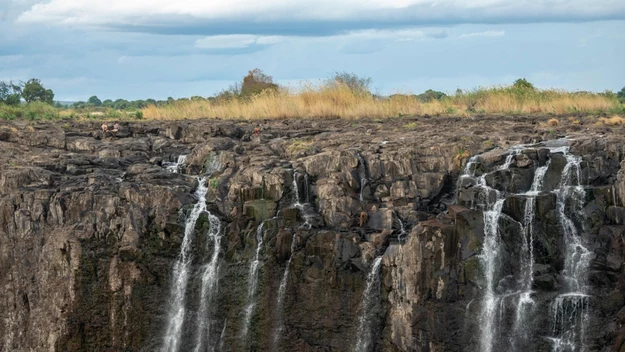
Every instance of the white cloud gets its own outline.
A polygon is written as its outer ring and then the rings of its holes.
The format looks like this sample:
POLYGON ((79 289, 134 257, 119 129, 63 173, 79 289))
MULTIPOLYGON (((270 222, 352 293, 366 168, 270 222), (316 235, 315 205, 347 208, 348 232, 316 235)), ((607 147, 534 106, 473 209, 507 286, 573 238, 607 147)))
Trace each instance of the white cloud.
POLYGON ((625 18, 625 0, 604 0, 600 1, 584 0, 383 0, 302 0, 269 0, 265 1, 249 0, 149 0, 139 1, 117 0, 52 0, 45 3, 39 3, 22 13, 18 20, 25 23, 41 23, 90 26, 95 25, 125 26, 148 25, 156 26, 185 25, 192 21, 204 22, 209 20, 253 26, 259 23, 279 23, 295 25, 300 21, 326 21, 343 23, 355 20, 404 25, 408 23, 418 24, 435 22, 454 23, 513 22, 542 21, 551 19, 564 20, 590 20, 608 18, 625 18))
POLYGON ((195 47, 203 49, 235 49, 246 48, 253 45, 273 45, 282 42, 286 38, 278 36, 261 36, 246 34, 234 34, 230 35, 220 35, 210 36, 196 40, 195 47))
POLYGON ((505 35, 505 31, 503 30, 489 30, 482 32, 464 33, 459 36, 459 38, 482 37, 501 37, 505 35))

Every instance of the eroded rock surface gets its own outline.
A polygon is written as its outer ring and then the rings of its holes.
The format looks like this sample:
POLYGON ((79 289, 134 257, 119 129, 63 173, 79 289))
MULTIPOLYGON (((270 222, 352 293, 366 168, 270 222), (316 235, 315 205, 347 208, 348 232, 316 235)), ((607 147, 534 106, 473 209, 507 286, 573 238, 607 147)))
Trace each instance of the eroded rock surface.
MULTIPOLYGON (((472 351, 478 347, 476 320, 481 274, 478 260, 485 228, 480 211, 470 209, 477 195, 458 179, 470 155, 482 154, 486 183, 503 191, 522 192, 529 190, 535 168, 548 157, 539 148, 515 155, 509 170, 496 170, 507 158, 507 147, 568 137, 572 152, 582 157, 587 189, 584 210, 594 253, 589 278, 592 287, 587 342, 590 351, 621 351, 625 346, 624 258, 625 247, 625 128, 598 126, 592 118, 581 118, 581 124, 546 127, 544 118, 500 117, 465 119, 426 117, 415 119, 363 120, 280 120, 249 123, 216 120, 124 123, 118 137, 101 136, 98 123, 77 122, 55 123, 1 122, 0 130, 0 351, 154 351, 160 347, 166 323, 171 270, 183 237, 184 219, 193 203, 199 175, 208 175, 208 209, 222 220, 224 232, 218 302, 210 335, 227 351, 273 350, 273 336, 278 320, 284 324, 278 351, 349 351, 356 344, 360 306, 367 273, 374 258, 383 255, 381 302, 375 317, 373 346, 375 351, 472 351), (265 220, 257 313, 251 324, 247 347, 239 339, 247 289, 247 272, 256 247, 256 227, 265 220), (276 294, 289 257, 291 265, 280 319, 276 319, 276 294), (188 155, 181 173, 168 172, 162 163, 175 161, 179 155, 188 155)), ((537 196, 536 207, 541 229, 535 269, 537 300, 553 297, 562 278, 562 241, 556 236, 558 224, 553 194, 537 196)), ((523 216, 524 200, 511 198, 504 204, 506 244, 519 245, 516 226, 523 216)), ((211 254, 206 241, 207 219, 199 218, 192 253, 195 273, 211 254)), ((554 190, 566 161, 553 156, 545 178, 545 191, 554 190)), ((187 306, 189 325, 196 317, 200 285, 196 274, 190 281, 187 306)), ((195 329, 186 329, 183 350, 191 350, 195 329)), ((548 321, 536 320, 536 330, 549 330, 548 321)), ((536 350, 547 348, 546 342, 535 341, 536 350)))

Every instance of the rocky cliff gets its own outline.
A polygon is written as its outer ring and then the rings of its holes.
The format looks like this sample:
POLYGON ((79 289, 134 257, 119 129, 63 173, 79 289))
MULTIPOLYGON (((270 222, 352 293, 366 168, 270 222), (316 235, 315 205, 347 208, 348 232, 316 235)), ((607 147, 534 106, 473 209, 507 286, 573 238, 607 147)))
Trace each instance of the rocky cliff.
POLYGON ((184 290, 184 320, 179 351, 195 350, 198 321, 206 322, 204 350, 245 351, 349 351, 362 342, 364 318, 371 351, 477 351, 484 348, 484 294, 491 288, 504 318, 496 323, 518 326, 505 315, 510 282, 519 279, 524 247, 532 247, 531 280, 526 291, 533 307, 521 337, 498 334, 490 345, 521 350, 547 351, 557 347, 562 328, 550 312, 569 280, 566 232, 562 230, 562 213, 568 219, 572 206, 559 202, 557 190, 570 163, 565 154, 542 142, 556 140, 579 159, 577 183, 583 194, 575 221, 589 263, 584 270, 583 331, 577 345, 566 350, 625 351, 625 170, 625 127, 597 125, 592 117, 560 120, 559 126, 549 126, 544 118, 516 117, 450 118, 425 117, 412 119, 364 120, 283 120, 240 122, 214 120, 123 123, 117 136, 102 136, 97 122, 1 122, 0 130, 0 351, 159 351, 171 316, 173 267, 180 259, 182 240, 189 239, 189 278, 184 290), (477 207, 486 186, 502 199, 495 232, 499 240, 496 283, 485 282, 484 252, 488 250, 488 208, 477 207), (202 307, 204 269, 214 253, 214 225, 207 214, 217 217, 222 238, 218 246, 215 298, 209 311, 202 307), (541 166, 545 172, 541 193, 536 193, 531 243, 525 240, 528 193, 541 166), (184 227, 198 200, 196 188, 205 185, 206 208, 187 234, 184 227), (378 289, 369 291, 372 263, 381 256, 378 289), (259 263, 257 289, 250 294, 250 267, 256 257, 259 263), (372 309, 365 309, 363 293, 377 291, 372 309), (474 167, 469 178, 462 178, 473 155, 474 167), (245 315, 251 299, 254 303, 248 323, 245 315), (173 164, 180 155, 188 155, 181 165, 173 164), (526 145, 522 151, 513 152, 518 145, 526 145))

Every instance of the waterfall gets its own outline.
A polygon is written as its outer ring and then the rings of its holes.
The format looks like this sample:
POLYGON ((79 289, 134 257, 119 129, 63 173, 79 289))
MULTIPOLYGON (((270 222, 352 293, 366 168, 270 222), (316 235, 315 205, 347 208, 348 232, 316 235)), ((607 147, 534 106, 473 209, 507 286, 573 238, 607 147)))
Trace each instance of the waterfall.
POLYGON ((368 352, 371 348, 372 337, 371 326, 371 321, 376 313, 375 311, 379 303, 380 295, 380 271, 382 256, 375 258, 375 259, 367 276, 366 286, 363 295, 360 319, 357 337, 357 341, 354 352, 368 352))
POLYGON ((260 265, 260 255, 263 244, 263 234, 264 222, 261 222, 256 231, 257 246, 254 258, 250 265, 250 268, 248 278, 248 287, 247 304, 244 310, 245 314, 243 331, 242 332, 242 340, 246 344, 249 327, 256 304, 256 294, 258 283, 258 273, 260 265))
POLYGON ((523 229, 522 238, 523 244, 522 251, 520 255, 520 276, 519 281, 521 293, 517 300, 515 315, 516 315, 513 330, 513 338, 510 345, 515 343, 514 339, 527 339, 527 333, 525 326, 531 308, 533 307, 534 301, 531 296, 534 279, 533 273, 534 267, 534 250, 533 245, 534 237, 534 220, 536 196, 542 191, 544 177, 551 163, 551 159, 549 159, 544 166, 538 167, 535 171, 534 176, 530 190, 526 193, 523 223, 523 229))
POLYGON ((292 185, 294 197, 292 207, 297 208, 300 212, 301 215, 304 220, 304 225, 303 223, 302 228, 309 229, 313 228, 310 222, 314 212, 312 209, 308 199, 309 198, 308 193, 308 175, 304 172, 305 186, 304 184, 305 196, 305 201, 302 203, 297 182, 297 177, 298 173, 295 169, 293 172, 293 180, 292 185))
MULTIPOLYGON (((500 247, 499 234, 499 219, 501 215, 505 198, 500 198, 495 201, 492 205, 487 203, 487 210, 484 211, 484 242, 482 252, 479 257, 481 263, 485 273, 486 283, 484 296, 484 300, 480 317, 481 321, 481 346, 480 351, 485 352, 491 352, 493 339, 496 333, 495 319, 497 311, 497 306, 499 299, 495 294, 494 288, 495 284, 495 273, 498 263, 500 247)), ((500 192, 495 192, 498 198, 500 192)))
POLYGON ((565 257, 563 275, 566 292, 557 296, 551 306, 553 352, 566 351, 585 351, 584 341, 585 325, 587 318, 589 297, 586 291, 586 277, 592 253, 584 246, 582 237, 579 233, 574 222, 575 217, 583 219, 582 210, 584 203, 585 192, 581 184, 582 179, 580 170, 581 158, 570 154, 565 153, 567 162, 562 173, 560 187, 556 192, 556 210, 563 230, 565 247, 565 257))
POLYGON ((179 155, 176 162, 163 162, 162 165, 164 167, 170 172, 175 173, 179 173, 181 172, 186 160, 187 155, 179 155))
POLYGON ((185 298, 191 262, 191 258, 190 251, 196 223, 201 213, 206 211, 206 199, 207 185, 206 178, 200 178, 195 194, 198 200, 194 206, 186 221, 184 235, 179 255, 174 265, 172 276, 173 280, 171 285, 170 294, 170 300, 171 304, 169 310, 166 332, 164 338, 164 344, 163 351, 168 352, 177 352, 181 341, 182 329, 185 317, 185 298))
POLYGON ((291 243, 291 252, 288 260, 286 264, 286 268, 280 283, 277 300, 276 307, 276 314, 277 318, 276 323, 276 328, 274 332, 273 341, 273 350, 276 351, 278 350, 281 334, 283 330, 282 311, 282 306, 288 282, 288 279, 290 271, 290 267, 295 249, 295 236, 293 236, 291 243))
POLYGON ((210 339, 211 325, 211 309, 214 302, 217 291, 219 276, 219 258, 221 241, 223 233, 221 229, 221 224, 220 219, 208 212, 208 217, 210 225, 209 233, 206 235, 211 241, 213 245, 211 258, 209 262, 203 266, 202 271, 200 306, 198 314, 198 321, 196 337, 195 352, 201 352, 209 349, 213 350, 210 339))
POLYGON ((299 207, 301 204, 300 199, 298 186, 297 181, 297 175, 298 175, 296 170, 294 170, 293 173, 293 180, 292 185, 294 196, 294 204, 292 204, 296 207, 299 207))
POLYGON ((505 161, 503 165, 499 167, 500 170, 509 169, 514 159, 517 155, 519 155, 522 150, 523 146, 517 146, 512 148, 511 148, 510 152, 507 156, 505 161))
MULTIPOLYGON (((556 143, 551 145, 517 146, 511 148, 502 165, 493 169, 501 172, 513 167, 514 159, 525 150, 535 148, 549 149, 550 156, 545 165, 535 168, 529 192, 514 194, 494 189, 486 181, 487 173, 476 177, 477 164, 482 163, 478 155, 468 160, 461 178, 470 178, 475 181, 471 184, 478 189, 476 196, 470 199, 471 206, 482 210, 484 223, 484 238, 481 252, 478 257, 483 274, 482 295, 479 319, 479 352, 490 352, 506 347, 514 351, 523 349, 519 342, 529 343, 531 329, 528 325, 535 306, 532 288, 534 284, 534 245, 537 199, 543 192, 543 182, 552 162, 552 154, 560 153, 566 160, 561 176, 560 185, 552 193, 556 195, 556 213, 562 229, 562 236, 565 247, 564 269, 561 274, 565 281, 563 292, 551 301, 547 315, 550 319, 551 329, 547 338, 552 344, 554 351, 584 351, 584 324, 587 319, 589 297, 585 289, 587 272, 592 254, 584 245, 577 224, 583 224, 582 208, 584 204, 585 192, 581 184, 581 157, 570 154, 568 146, 556 143), (524 212, 519 224, 521 231, 521 245, 510 248, 501 240, 500 222, 505 201, 511 197, 524 198, 524 212), (511 274, 501 270, 504 258, 503 253, 513 250, 518 258, 518 270, 511 274), (506 308, 511 306, 515 307, 511 313, 506 308), (512 319, 507 319, 508 313, 512 319)), ((468 183, 459 182, 458 186, 469 187, 462 185, 468 183)))
POLYGON ((398 215, 397 212, 393 212, 394 215, 398 222, 399 226, 400 234, 399 232, 398 239, 399 243, 403 243, 407 234, 404 223, 398 215))

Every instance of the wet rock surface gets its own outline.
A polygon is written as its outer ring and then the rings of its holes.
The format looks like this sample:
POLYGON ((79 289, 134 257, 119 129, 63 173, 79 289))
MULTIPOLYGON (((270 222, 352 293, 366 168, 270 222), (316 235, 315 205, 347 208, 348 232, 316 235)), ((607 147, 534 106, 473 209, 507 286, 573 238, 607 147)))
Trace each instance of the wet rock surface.
MULTIPOLYGON (((618 351, 625 348, 625 267, 625 127, 596 126, 592 118, 581 118, 581 125, 545 126, 546 118, 515 117, 455 118, 422 117, 413 119, 357 120, 285 120, 245 122, 212 120, 123 123, 117 137, 102 136, 97 122, 0 122, 0 351, 158 351, 166 324, 172 268, 184 236, 184 220, 194 203, 198 175, 208 175, 207 208, 224 223, 219 288, 210 336, 223 350, 348 351, 355 345, 365 280, 373 259, 382 255, 381 299, 372 319, 373 351, 476 351, 480 343, 477 322, 482 275, 478 258, 485 238, 482 211, 474 209, 478 196, 470 180, 457 181, 470 156, 481 153, 482 163, 475 175, 485 174, 486 184, 503 192, 528 192, 536 168, 550 160, 542 193, 536 196, 534 296, 539 305, 552 299, 562 286, 563 247, 554 191, 567 160, 538 146, 512 156, 508 170, 497 169, 508 160, 508 147, 566 137, 571 153, 581 156, 586 198, 584 202, 585 230, 593 254, 589 271, 590 299, 586 344, 589 351, 618 351), (257 305, 246 347, 240 342, 249 264, 256 250, 256 228, 265 220, 257 305), (271 343, 276 323, 276 293, 288 262, 291 269, 280 313, 284 327, 278 348, 271 343), (179 155, 189 155, 179 174, 167 171, 164 163, 176 161, 179 155)), ((502 240, 511 247, 501 270, 513 272, 518 266, 514 248, 521 245, 519 234, 526 198, 518 196, 505 199, 502 218, 502 240)), ((211 254, 206 238, 207 218, 198 218, 191 263, 195 273, 211 254)), ((187 327, 197 318, 200 283, 196 274, 190 276, 187 327)), ((538 319, 529 323, 537 333, 551 329, 548 320, 538 319)), ((536 338, 525 348, 548 351, 549 342, 536 338)), ((195 328, 184 329, 185 340, 193 341, 195 328)), ((511 284, 503 279, 498 285, 503 292, 511 284)))

